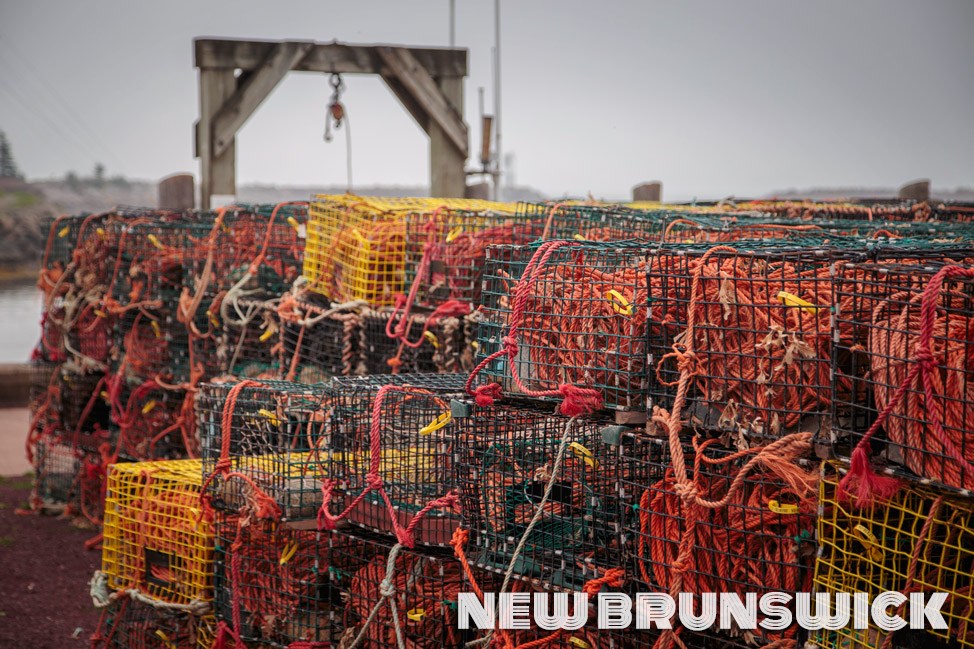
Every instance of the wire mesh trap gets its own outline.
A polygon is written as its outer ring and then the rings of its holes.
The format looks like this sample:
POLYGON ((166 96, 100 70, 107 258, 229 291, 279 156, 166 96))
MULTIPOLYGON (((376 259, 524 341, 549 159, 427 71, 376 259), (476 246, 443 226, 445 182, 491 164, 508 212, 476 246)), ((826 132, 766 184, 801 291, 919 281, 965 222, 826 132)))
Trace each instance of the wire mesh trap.
POLYGON ((396 295, 403 292, 406 279, 406 219, 415 214, 431 213, 437 210, 504 211, 504 205, 472 199, 417 198, 401 199, 370 197, 322 195, 315 197, 310 206, 304 272, 309 281, 309 289, 339 302, 362 300, 374 307, 393 305, 396 295))
MULTIPOLYGON (((845 466, 835 464, 821 483, 821 515, 818 525, 819 553, 814 578, 816 591, 830 594, 866 592, 872 597, 884 591, 915 592, 945 592, 950 594, 940 611, 950 628, 943 630, 927 628, 914 646, 931 646, 937 639, 961 647, 974 647, 974 630, 971 626, 974 597, 969 578, 974 568, 974 506, 969 499, 952 497, 939 491, 911 487, 903 490, 882 507, 860 508, 840 496, 837 470, 844 472, 845 466)), ((871 626, 862 630, 847 628, 832 632, 814 632, 811 640, 824 649, 879 647, 885 639, 885 632, 871 626)), ((903 640, 910 634, 905 631, 894 632, 893 645, 908 646, 903 640)))
MULTIPOLYGON (((340 626, 342 605, 340 592, 333 584, 333 571, 343 564, 332 560, 332 537, 315 531, 297 530, 267 519, 241 518, 217 511, 216 524, 215 612, 218 619, 233 628, 243 640, 284 648, 296 641, 327 642, 336 638, 340 626)), ((344 553, 350 559, 357 556, 353 546, 344 553)), ((359 564, 352 562, 345 568, 353 572, 359 564)))
POLYGON ((510 406, 482 408, 458 405, 454 420, 457 438, 456 465, 464 527, 471 531, 471 542, 467 552, 470 563, 486 570, 504 573, 512 564, 515 577, 542 584, 546 588, 573 589, 621 564, 618 496, 617 491, 619 448, 603 437, 604 422, 574 419, 525 407, 510 406), (523 541, 525 546, 518 553, 517 546, 523 541))
POLYGON ((468 638, 468 632, 457 628, 457 593, 470 591, 470 585, 459 562, 451 556, 415 552, 372 536, 351 536, 334 532, 330 552, 331 562, 329 572, 334 587, 340 590, 344 610, 340 647, 361 636, 359 647, 367 649, 383 649, 397 646, 397 627, 405 646, 420 649, 433 649, 440 647, 459 649, 468 638), (393 593, 383 596, 382 581, 388 577, 393 593), (372 621, 367 621, 375 608, 376 613, 372 621))
POLYGON ((55 393, 60 405, 60 438, 71 446, 84 451, 97 452, 105 442, 111 442, 110 427, 110 406, 103 396, 105 382, 103 374, 75 373, 62 368, 55 378, 58 384, 55 393))
POLYGON ((109 377, 105 391, 111 407, 110 436, 116 455, 130 460, 175 459, 198 454, 198 447, 192 414, 192 394, 182 389, 171 389, 152 379, 135 384, 128 384, 115 377, 109 377))
MULTIPOLYGON (((740 452, 722 447, 717 439, 696 438, 692 445, 680 445, 681 458, 672 453, 666 440, 641 436, 622 446, 625 456, 621 491, 629 501, 623 518, 626 555, 637 591, 694 593, 697 608, 701 593, 758 593, 778 591, 793 593, 810 590, 815 547, 818 469, 805 459, 811 452, 811 436, 807 434, 801 443, 776 442, 774 452, 762 453, 758 448, 740 452), (685 500, 681 493, 693 493, 693 500, 685 500), (685 469, 681 474, 677 470, 681 462, 685 469)), ((753 637, 767 642, 796 640, 796 627, 780 632, 757 629, 753 637)))
POLYGON ((108 473, 103 532, 102 570, 107 577, 107 587, 116 591, 133 589, 160 602, 183 604, 210 601, 213 596, 212 588, 214 535, 210 518, 201 506, 202 461, 189 459, 158 462, 123 463, 112 465, 108 473))
POLYGON ((409 315, 402 340, 391 337, 388 333, 400 323, 393 311, 367 309, 362 313, 358 348, 360 352, 360 359, 355 374, 364 375, 398 373, 440 373, 455 372, 472 369, 473 351, 463 334, 468 330, 465 320, 474 316, 451 317, 439 317, 435 311, 414 312, 409 315))
POLYGON ((80 507, 83 465, 80 455, 73 447, 48 438, 37 441, 33 453, 32 469, 34 474, 31 499, 33 509, 68 506, 76 510, 80 507))
MULTIPOLYGON (((650 252, 648 259, 649 308, 650 412, 656 407, 671 409, 681 381, 688 383, 682 417, 698 428, 721 431, 745 439, 776 438, 789 431, 819 429, 831 411, 831 296, 830 257, 827 248, 783 248, 773 243, 752 248, 713 247, 665 248, 650 252)), ((838 392, 849 389, 843 381, 834 387, 838 392)))
POLYGON ((319 382, 335 376, 346 376, 356 373, 359 358, 361 305, 334 305, 322 296, 305 291, 284 294, 277 307, 277 314, 280 343, 280 361, 282 378, 307 383, 319 382))
POLYGON ((331 443, 334 401, 325 384, 307 385, 276 381, 233 381, 200 384, 196 399, 197 428, 202 448, 203 472, 214 507, 237 512, 258 496, 257 490, 273 499, 280 509, 283 520, 313 520, 322 504, 321 481, 326 475, 325 468, 331 443), (222 461, 227 463, 228 474, 218 470, 222 461))
POLYGON ((463 396, 464 377, 456 375, 410 375, 342 378, 334 380, 328 387, 334 397, 335 409, 330 440, 332 449, 327 466, 331 525, 344 521, 376 532, 397 536, 401 542, 448 546, 459 521, 455 500, 448 497, 455 489, 451 398, 463 396))
POLYGON ((848 442, 865 452, 874 451, 884 464, 893 466, 902 475, 966 491, 974 487, 974 381, 970 373, 974 357, 974 266, 945 264, 930 261, 909 263, 839 263, 835 280, 838 342, 835 352, 835 380, 848 382, 851 388, 836 400, 835 432, 838 455, 848 455, 848 442))
POLYGON ((111 605, 103 614, 97 631, 92 637, 92 649, 209 649, 213 638, 212 628, 214 624, 212 616, 202 616, 156 608, 150 605, 125 598, 111 605))
POLYGON ((647 301, 644 243, 585 243, 574 241, 554 241, 523 247, 491 247, 488 252, 481 322, 478 335, 478 372, 484 379, 498 381, 507 395, 547 399, 564 397, 572 387, 593 394, 605 407, 620 410, 642 410, 645 406, 646 374, 646 311, 647 301))
POLYGON ((223 314, 220 345, 220 354, 221 373, 245 378, 266 379, 280 378, 281 370, 280 356, 281 342, 277 315, 278 299, 271 300, 240 298, 223 314))

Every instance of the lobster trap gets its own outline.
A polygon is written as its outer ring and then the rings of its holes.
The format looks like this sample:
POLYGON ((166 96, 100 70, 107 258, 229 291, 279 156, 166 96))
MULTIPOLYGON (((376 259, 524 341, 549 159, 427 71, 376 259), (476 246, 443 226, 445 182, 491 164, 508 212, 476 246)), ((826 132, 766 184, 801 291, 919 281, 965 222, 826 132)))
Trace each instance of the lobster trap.
POLYGON ((564 394, 564 386, 585 388, 596 393, 605 407, 618 410, 642 410, 645 406, 646 380, 646 319, 648 296, 646 288, 645 243, 586 243, 574 241, 554 241, 535 245, 516 247, 493 247, 488 250, 484 284, 482 315, 478 336, 478 360, 482 359, 481 376, 500 383, 506 395, 550 399, 564 394))
MULTIPOLYGON (((797 430, 816 430, 825 425, 832 406, 831 355, 832 331, 831 325, 832 301, 829 250, 823 247, 788 248, 772 242, 764 246, 663 248, 649 252, 647 267, 649 294, 648 354, 649 358, 649 410, 673 408, 682 381, 686 386, 681 416, 692 427, 718 431, 742 440, 772 439, 797 430)), ((836 384, 836 392, 848 391, 846 383, 836 384)))
MULTIPOLYGON (((746 593, 801 592, 809 590, 816 547, 814 535, 817 510, 818 468, 804 458, 811 450, 810 435, 803 454, 761 454, 732 451, 720 445, 717 439, 695 438, 693 445, 683 444, 680 448, 685 471, 682 477, 675 471, 681 459, 672 454, 666 439, 637 436, 622 446, 625 455, 621 491, 629 506, 623 508, 626 557, 637 591, 693 593, 698 607, 701 593, 736 593, 743 598, 746 593), (743 466, 752 457, 769 457, 742 474, 743 466), (680 494, 692 493, 698 500, 688 501, 680 494)), ((754 634, 763 641, 795 640, 796 627, 779 632, 757 629, 754 634)))
POLYGON ((397 636, 401 637, 405 646, 420 649, 461 649, 470 632, 458 629, 457 618, 457 594, 471 590, 460 563, 451 556, 415 552, 373 537, 344 535, 335 532, 331 537, 329 573, 333 586, 340 591, 344 608, 343 629, 338 646, 347 646, 352 640, 362 637, 358 646, 367 649, 381 649, 397 646, 397 636), (383 582, 387 578, 392 592, 383 597, 383 582))
POLYGON ((974 488, 974 382, 970 370, 974 356, 974 267, 968 264, 946 264, 941 261, 915 259, 910 263, 839 263, 836 268, 835 289, 837 338, 834 380, 848 385, 848 390, 837 391, 834 438, 838 455, 848 457, 849 447, 861 444, 899 475, 966 491, 974 488))
POLYGON ((105 381, 104 375, 87 373, 75 373, 62 368, 56 379, 58 383, 57 392, 60 408, 61 438, 65 443, 84 451, 97 452, 104 443, 111 441, 110 430, 110 407, 103 395, 105 381))
POLYGON ((541 584, 544 588, 577 589, 606 570, 621 565, 620 506, 618 495, 619 446, 604 422, 574 419, 521 406, 481 408, 462 403, 455 405, 456 470, 464 527, 470 529, 472 541, 467 551, 470 563, 483 569, 503 574, 511 567, 516 578, 541 584), (517 546, 523 542, 525 547, 518 553, 517 546))
POLYGON ((308 206, 306 201, 275 204, 236 205, 224 216, 229 232, 224 232, 225 245, 214 256, 215 284, 227 287, 239 284, 238 290, 271 296, 279 295, 288 289, 300 274, 303 262, 308 206), (244 281, 244 275, 250 276, 244 281))
POLYGON ((212 588, 214 535, 209 514, 203 510, 200 497, 202 481, 202 461, 189 459, 158 462, 119 463, 111 466, 108 472, 103 531, 102 571, 107 577, 107 585, 112 591, 134 590, 163 603, 184 604, 209 601, 213 598, 212 588))
POLYGON ((282 297, 277 308, 277 319, 279 330, 281 374, 283 378, 304 383, 316 383, 334 376, 346 376, 356 373, 359 357, 361 312, 356 308, 337 308, 321 296, 301 291, 296 295, 288 293, 282 297))
POLYGON ((33 509, 66 506, 75 510, 80 507, 82 482, 84 469, 80 453, 72 447, 49 438, 43 438, 36 441, 33 451, 33 485, 31 499, 33 509))
MULTIPOLYGON (((974 596, 969 582, 974 568, 974 505, 966 498, 955 498, 930 489, 909 487, 878 508, 862 509, 840 497, 837 473, 845 472, 845 467, 837 464, 827 473, 821 484, 821 515, 818 525, 819 552, 814 577, 816 591, 823 593, 867 593, 872 597, 884 591, 915 592, 944 592, 949 594, 940 612, 950 628, 941 630, 928 627, 915 642, 901 644, 901 638, 912 633, 907 629, 894 633, 893 644, 901 646, 931 646, 938 640, 951 646, 974 647, 974 629, 971 624, 974 596)), ((880 647, 887 633, 871 625, 868 629, 846 629, 813 632, 812 642, 823 649, 880 647)))
POLYGON ((354 372, 359 375, 387 374, 395 372, 408 373, 446 373, 472 370, 474 354, 470 339, 465 339, 465 333, 474 328, 467 321, 478 317, 471 315, 456 317, 440 317, 434 312, 427 311, 410 313, 403 341, 387 335, 398 323, 395 313, 389 309, 377 310, 368 309, 362 312, 358 347, 360 358, 354 372))
POLYGON ((171 314, 160 312, 140 311, 123 315, 115 322, 113 333, 112 355, 110 364, 111 372, 123 375, 129 382, 162 377, 175 381, 189 378, 190 337, 185 327, 175 321, 171 314))
MULTIPOLYGON (((243 640, 283 648, 294 642, 329 642, 337 637, 342 617, 342 603, 339 590, 332 585, 333 569, 330 553, 333 542, 331 537, 315 531, 297 530, 266 519, 239 518, 218 512, 215 520, 216 540, 216 566, 214 578, 216 618, 232 627, 236 613, 241 625, 235 630, 243 640)), ((353 572, 360 564, 353 562, 346 568, 353 572)), ((345 553, 354 559, 355 547, 345 553)))
POLYGON ((241 511, 258 496, 257 489, 277 502, 283 520, 314 520, 322 503, 321 481, 325 477, 333 425, 334 401, 325 384, 307 385, 277 381, 205 382, 199 386, 196 401, 197 430, 201 441, 204 477, 209 481, 208 491, 214 507, 227 511, 241 511), (221 460, 228 463, 228 473, 218 470, 221 460))
POLYGON ((116 376, 108 379, 105 393, 111 406, 110 437, 118 456, 131 460, 175 459, 195 454, 198 444, 193 428, 192 407, 192 394, 183 389, 164 388, 155 378, 135 384, 125 383, 116 376))
POLYGON ((342 521, 377 532, 402 538, 403 530, 410 529, 413 541, 426 545, 447 546, 460 521, 456 505, 443 499, 456 488, 454 473, 454 455, 451 398, 463 396, 464 377, 456 375, 415 375, 342 378, 334 380, 329 386, 335 405, 327 467, 331 498, 329 509, 335 524, 342 521))
POLYGON ((339 302, 362 300, 374 307, 393 305, 395 295, 404 292, 406 278, 406 220, 412 216, 432 213, 438 210, 503 211, 504 205, 473 199, 414 198, 398 199, 346 196, 317 196, 310 205, 303 275, 309 279, 309 289, 339 302))
POLYGON ((113 604, 104 612, 97 631, 92 637, 92 649, 209 649, 214 638, 214 618, 210 615, 200 615, 157 608, 147 604, 126 598, 113 604))

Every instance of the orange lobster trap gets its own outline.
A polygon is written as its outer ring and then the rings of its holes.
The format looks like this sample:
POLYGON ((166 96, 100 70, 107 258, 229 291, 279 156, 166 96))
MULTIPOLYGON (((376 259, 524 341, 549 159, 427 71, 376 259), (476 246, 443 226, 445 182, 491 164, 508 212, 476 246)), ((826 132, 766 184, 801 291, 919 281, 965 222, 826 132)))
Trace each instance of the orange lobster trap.
MULTIPOLYGON (((827 467, 820 494, 821 513, 818 525, 819 556, 816 562, 814 580, 816 592, 825 593, 868 593, 871 597, 886 591, 898 591, 904 594, 944 592, 949 594, 940 612, 950 628, 943 630, 928 628, 923 631, 900 630, 887 639, 887 633, 871 625, 866 629, 843 628, 837 631, 813 631, 811 642, 822 649, 862 649, 885 646, 888 641, 894 646, 974 646, 974 592, 970 586, 974 566, 974 504, 967 497, 956 497, 925 487, 908 487, 878 507, 863 508, 842 493, 838 483, 849 467, 837 463, 827 467)), ((895 612, 907 618, 910 613, 900 610, 895 612)))
POLYGON ((113 591, 136 591, 161 603, 188 604, 211 601, 213 597, 213 569, 214 535, 211 518, 201 505, 202 460, 171 460, 113 464, 108 472, 103 531, 102 572, 107 576, 107 587, 113 591))
MULTIPOLYGON (((852 457, 861 467, 873 460, 903 478, 931 482, 966 493, 974 487, 974 378, 970 372, 974 362, 974 268, 970 251, 943 249, 929 250, 909 261, 841 263, 836 266, 835 288, 837 341, 834 378, 851 386, 837 395, 833 440, 839 457, 852 457)), ((859 468, 847 483, 865 498, 872 484, 859 468)), ((880 485, 890 486, 889 481, 879 480, 880 485)))
POLYGON ((319 195, 310 205, 303 275, 309 280, 309 289, 338 302, 362 300, 372 307, 393 305, 396 295, 404 291, 406 280, 406 223, 409 218, 439 210, 496 211, 511 210, 500 204, 471 199, 413 198, 399 199, 342 195, 331 196, 319 195))

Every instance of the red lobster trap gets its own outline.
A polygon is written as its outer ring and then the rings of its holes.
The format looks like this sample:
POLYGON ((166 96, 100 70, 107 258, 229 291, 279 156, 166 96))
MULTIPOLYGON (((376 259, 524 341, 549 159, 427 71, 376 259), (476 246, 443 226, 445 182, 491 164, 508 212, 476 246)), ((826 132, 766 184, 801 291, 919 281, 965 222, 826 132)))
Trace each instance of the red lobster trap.
POLYGON ((464 378, 458 375, 418 374, 414 375, 338 378, 328 384, 335 406, 324 488, 328 510, 319 514, 319 528, 332 529, 342 521, 394 537, 410 548, 415 544, 448 546, 459 521, 454 470, 454 442, 451 399, 463 396, 464 378))
MULTIPOLYGON (((722 432, 737 440, 773 439, 800 429, 816 430, 826 424, 832 403, 831 358, 832 331, 831 254, 821 245, 801 248, 771 242, 735 246, 664 248, 648 252, 647 277, 650 292, 648 339, 650 366, 649 410, 681 408, 680 416, 692 427, 722 432), (684 383, 684 398, 676 405, 676 395, 684 383)), ((837 391, 849 390, 843 381, 834 386, 837 391)))
MULTIPOLYGON (((815 554, 815 528, 819 471, 808 459, 812 452, 812 434, 804 433, 777 440, 766 446, 736 451, 722 447, 717 439, 694 438, 692 445, 641 436, 622 446, 625 452, 622 491, 630 506, 623 509, 627 565, 633 572, 636 591, 669 592, 675 599, 680 592, 692 593, 699 608, 701 593, 736 593, 743 599, 746 593, 789 592, 809 591, 815 554)), ((797 638, 795 627, 779 632, 756 630, 753 638, 768 642, 794 642, 797 638)))
POLYGON ((854 447, 851 455, 857 467, 847 484, 863 497, 881 496, 890 483, 883 479, 879 488, 862 478, 867 475, 870 454, 898 475, 967 492, 974 487, 974 383, 970 370, 974 365, 974 266, 967 264, 953 264, 921 259, 906 263, 838 263, 834 296, 838 305, 835 380, 849 382, 851 389, 836 402, 836 449, 840 456, 849 454, 849 443, 854 447))
POLYGON ((645 406, 646 374, 646 309, 647 305, 645 243, 594 243, 574 241, 552 241, 530 246, 489 248, 484 281, 482 319, 478 336, 480 362, 471 376, 471 385, 478 375, 496 383, 480 385, 476 390, 478 401, 487 404, 502 393, 511 396, 564 400, 562 411, 569 415, 605 407, 620 410, 642 410, 645 406))
POLYGON ((325 384, 308 385, 277 381, 243 381, 201 383, 196 396, 196 425, 202 448, 204 486, 215 508, 237 512, 260 500, 271 502, 284 521, 315 519, 322 504, 321 480, 325 477, 331 441, 335 401, 325 384))
POLYGON ((453 413, 456 438, 456 468, 464 525, 472 537, 467 553, 470 563, 483 569, 503 574, 509 571, 515 578, 538 583, 546 588, 575 589, 621 565, 618 486, 620 454, 617 437, 605 422, 572 418, 521 406, 475 407, 465 402, 456 402, 453 413))
POLYGON ((210 649, 214 636, 213 631, 215 623, 211 615, 203 615, 157 608, 148 604, 126 598, 112 604, 103 611, 98 628, 91 638, 91 649, 210 649))

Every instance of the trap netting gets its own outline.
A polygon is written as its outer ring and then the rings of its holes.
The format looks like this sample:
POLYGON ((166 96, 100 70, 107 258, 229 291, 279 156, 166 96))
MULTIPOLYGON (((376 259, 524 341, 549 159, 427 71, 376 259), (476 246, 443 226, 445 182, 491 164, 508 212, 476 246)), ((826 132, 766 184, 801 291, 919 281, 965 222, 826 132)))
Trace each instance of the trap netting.
POLYGON ((105 442, 111 442, 110 427, 110 408, 104 392, 105 383, 103 375, 86 373, 75 373, 62 366, 54 380, 58 383, 53 393, 59 402, 60 419, 59 438, 65 443, 84 451, 97 452, 105 442))
POLYGON ((34 476, 32 485, 31 506, 35 509, 68 507, 77 512, 81 502, 81 492, 84 467, 81 458, 81 454, 71 446, 49 437, 39 440, 35 443, 31 459, 34 476))
MULTIPOLYGON (((836 268, 835 288, 837 341, 834 380, 848 382, 851 388, 837 397, 834 435, 839 455, 849 456, 849 444, 855 447, 851 455, 867 463, 870 452, 905 476, 933 482, 955 489, 970 490, 974 485, 974 383, 969 372, 974 358, 974 268, 969 255, 965 264, 942 263, 941 258, 915 259, 908 263, 839 263, 836 268)), ((849 486, 864 487, 858 469, 849 486)))
POLYGON ((127 383, 111 375, 106 382, 105 394, 96 396, 108 399, 111 410, 109 431, 113 450, 116 455, 130 460, 171 459, 197 455, 199 446, 194 429, 192 392, 164 385, 157 379, 151 379, 138 383, 127 383))
POLYGON ((481 408, 459 403, 453 421, 456 433, 456 470, 464 525, 472 534, 466 556, 473 565, 502 574, 510 570, 515 578, 539 582, 547 588, 573 589, 621 564, 618 485, 619 451, 611 436, 603 437, 604 422, 570 418, 525 407, 507 406, 481 408))
POLYGON ((152 599, 171 604, 187 604, 211 601, 213 596, 213 566, 214 536, 210 514, 201 505, 202 461, 189 459, 154 462, 119 463, 111 466, 108 473, 103 530, 102 571, 107 579, 107 587, 114 591, 134 590, 152 599))
MULTIPOLYGON (((818 539, 821 547, 815 570, 815 590, 824 593, 867 593, 873 597, 884 591, 898 591, 905 594, 944 592, 949 594, 940 611, 950 628, 941 630, 927 627, 911 646, 933 646, 937 638, 951 646, 974 647, 974 629, 971 624, 974 601, 970 580, 974 566, 974 506, 968 498, 950 497, 939 491, 911 487, 903 490, 880 507, 862 508, 842 495, 838 477, 848 469, 838 463, 828 471, 821 484, 821 515, 818 525, 818 539)), ((869 628, 859 630, 849 627, 832 632, 814 631, 812 641, 824 649, 880 647, 886 639, 886 633, 871 624, 869 628)), ((902 646, 910 631, 893 632, 892 644, 902 646)), ((893 609, 893 613, 909 618, 908 611, 893 609)))
MULTIPOLYGON (((637 436, 622 446, 625 455, 622 488, 630 506, 623 509, 627 559, 638 591, 692 593, 698 611, 703 593, 737 593, 743 599, 746 593, 791 592, 809 591, 816 545, 814 535, 816 517, 819 470, 809 459, 812 448, 812 434, 806 433, 776 441, 767 446, 738 451, 727 449, 716 439, 694 438, 692 445, 680 442, 672 449, 665 439, 637 436)), ((766 641, 795 641, 797 626, 778 632, 757 629, 753 635, 766 641)))
MULTIPOLYGON (((772 243, 763 248, 744 243, 736 246, 665 248, 648 253, 647 277, 651 301, 649 305, 650 411, 656 408, 673 409, 679 385, 686 384, 682 415, 691 425, 749 439, 774 438, 799 429, 814 430, 821 426, 831 407, 831 258, 827 247, 779 248, 772 243)), ((841 382, 835 390, 849 390, 841 382)))
MULTIPOLYGON (((564 398, 573 402, 565 414, 603 406, 621 410, 642 410, 645 406, 646 374, 646 309, 647 305, 645 243, 593 243, 573 241, 552 241, 529 246, 489 248, 485 273, 482 314, 478 337, 478 365, 473 374, 497 382, 506 395, 546 399, 564 398)), ((498 389, 490 384, 478 387, 478 398, 494 398, 498 389)))
POLYGON ((459 520, 455 490, 453 433, 451 399, 463 396, 464 377, 456 375, 415 374, 411 375, 343 378, 333 380, 328 386, 335 406, 324 490, 329 509, 319 516, 319 526, 330 530, 343 521, 378 532, 395 536, 404 544, 448 545, 459 520))
POLYGON ((114 603, 103 612, 98 628, 91 638, 91 649, 210 649, 213 639, 214 618, 210 615, 199 615, 162 609, 134 600, 126 598, 114 603))
POLYGON ((357 646, 366 649, 385 649, 389 647, 404 646, 419 649, 461 649, 471 633, 457 628, 457 593, 472 591, 459 561, 447 554, 418 553, 386 540, 369 536, 355 536, 333 533, 331 539, 329 573, 333 586, 340 591, 344 607, 341 637, 336 639, 338 646, 349 646, 358 638, 357 646))
POLYGON ((277 312, 279 299, 262 299, 242 297, 234 301, 232 307, 228 305, 222 315, 222 330, 216 334, 222 337, 220 358, 221 364, 221 373, 246 378, 279 378, 281 373, 280 360, 280 327, 278 323, 277 312))
POLYGON ((394 303, 396 295, 403 292, 406 280, 406 221, 411 215, 435 212, 439 209, 475 211, 511 211, 501 204, 471 199, 358 197, 353 195, 335 196, 316 196, 310 205, 303 276, 308 277, 310 290, 340 302, 362 300, 373 306, 388 306, 394 303))
POLYGON ((413 311, 404 322, 390 309, 379 310, 367 309, 361 313, 358 348, 360 357, 354 373, 362 375, 397 373, 445 373, 472 370, 474 352, 464 334, 470 329, 466 321, 472 318, 477 319, 466 309, 461 309, 464 313, 442 316, 434 310, 413 311))
POLYGON ((321 482, 327 474, 325 469, 331 445, 334 399, 325 384, 307 385, 276 381, 243 381, 201 383, 196 396, 196 421, 202 449, 203 475, 213 506, 222 510, 239 511, 258 499, 271 498, 284 520, 314 519, 322 503, 321 482))
POLYGON ((277 307, 280 345, 279 352, 282 378, 303 383, 314 383, 336 376, 346 376, 356 373, 359 362, 360 329, 362 304, 354 302, 342 305, 333 304, 322 296, 300 289, 282 295, 277 307))

